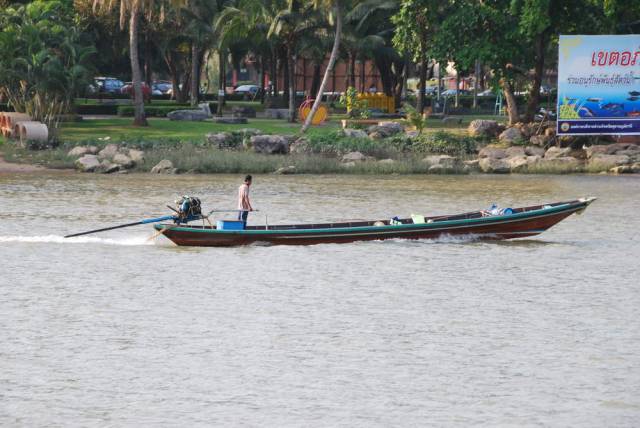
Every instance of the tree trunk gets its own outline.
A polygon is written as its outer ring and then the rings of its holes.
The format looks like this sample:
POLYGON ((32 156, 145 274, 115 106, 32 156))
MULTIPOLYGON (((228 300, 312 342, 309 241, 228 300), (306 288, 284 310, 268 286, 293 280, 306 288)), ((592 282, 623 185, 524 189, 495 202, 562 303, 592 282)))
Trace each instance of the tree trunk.
POLYGON ((355 89, 356 85, 355 66, 356 62, 356 54, 357 53, 353 52, 350 55, 351 62, 350 63, 350 74, 349 76, 350 82, 349 86, 354 87, 355 89))
POLYGON ((529 94, 524 118, 524 122, 529 122, 533 121, 538 108, 540 97, 540 89, 542 81, 542 77, 544 70, 546 41, 545 32, 536 36, 535 55, 535 61, 533 81, 529 94))
POLYGON ((271 96, 275 98, 278 96, 278 59, 277 54, 272 51, 271 62, 271 73, 272 91, 271 96))
POLYGON ((152 45, 145 34, 145 61, 144 59, 145 66, 144 70, 145 74, 145 80, 150 89, 152 85, 152 55, 151 53, 152 45))
POLYGON ((290 85, 289 70, 290 72, 289 62, 290 62, 288 54, 288 49, 285 49, 284 61, 281 60, 280 64, 283 70, 283 101, 284 105, 288 105, 289 101, 290 85))
POLYGON ((480 61, 476 59, 475 63, 474 78, 473 99, 473 104, 472 106, 475 110, 478 106, 477 98, 478 98, 479 81, 480 67, 480 61))
POLYGON ((460 73, 457 69, 456 71, 456 85, 455 96, 455 100, 454 104, 455 108, 458 108, 459 106, 459 95, 460 77, 460 73))
POLYGON ((325 87, 328 81, 330 73, 334 66, 339 52, 339 48, 342 30, 342 21, 339 0, 334 0, 334 7, 336 15, 336 26, 334 42, 328 65, 321 84, 314 101, 312 108, 307 117, 301 129, 301 132, 306 132, 310 125, 313 117, 316 113, 320 105, 325 87))
POLYGON ((426 54, 424 44, 421 48, 420 61, 419 82, 418 86, 417 107, 416 109, 420 115, 424 110, 426 85, 427 65, 426 54))
POLYGON ((199 50, 196 43, 194 42, 191 47, 191 79, 190 98, 190 102, 191 106, 195 106, 198 104, 199 96, 199 78, 200 74, 199 59, 199 50))
POLYGON ((507 110, 509 118, 509 125, 513 125, 518 122, 519 122, 519 118, 517 102, 513 92, 513 88, 510 81, 506 79, 502 79, 501 84, 505 98, 507 106, 507 110))
POLYGON ((295 73, 296 58, 293 54, 293 48, 289 44, 288 53, 289 75, 289 88, 288 121, 292 123, 296 121, 296 105, 295 73))
POLYGON ((264 55, 259 57, 260 73, 259 72, 260 80, 259 88, 260 92, 260 103, 264 105, 266 89, 265 81, 266 67, 264 55))
POLYGON ((139 13, 138 9, 134 7, 131 13, 129 30, 130 34, 129 41, 131 67, 132 69, 132 81, 134 92, 134 126, 148 126, 148 123, 145 117, 144 106, 144 101, 142 87, 141 74, 138 50, 138 17, 139 13))
POLYGON ((321 67, 322 63, 314 62, 313 68, 313 72, 312 83, 310 94, 317 94, 321 81, 321 67))
MULTIPOLYGON (((353 71, 352 67, 353 67, 351 59, 351 54, 349 53, 347 58, 345 61, 346 69, 344 79, 344 87, 347 88, 350 86, 355 86, 355 83, 352 83, 351 78, 353 71)), ((355 77, 354 75, 353 81, 355 82, 355 77)))
POLYGON ((219 86, 217 100, 217 116, 222 116, 223 112, 225 92, 225 58, 224 53, 221 48, 218 53, 219 55, 219 86))

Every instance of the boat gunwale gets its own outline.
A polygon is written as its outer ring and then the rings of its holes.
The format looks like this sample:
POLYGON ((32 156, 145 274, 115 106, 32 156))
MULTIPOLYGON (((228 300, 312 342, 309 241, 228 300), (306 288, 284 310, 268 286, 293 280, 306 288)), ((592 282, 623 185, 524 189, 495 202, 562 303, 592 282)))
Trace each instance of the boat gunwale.
MULTIPOLYGON (((512 214, 462 219, 434 221, 430 223, 414 223, 395 225, 373 226, 359 226, 330 228, 300 229, 277 229, 275 224, 273 229, 222 230, 211 228, 198 228, 186 226, 178 226, 162 224, 154 225, 155 229, 160 231, 164 229, 171 233, 182 232, 204 233, 218 235, 258 236, 269 235, 287 235, 341 233, 384 233, 419 230, 435 230, 452 226, 472 226, 480 224, 509 223, 536 217, 543 217, 567 211, 578 211, 587 207, 595 199, 589 198, 560 202, 549 208, 541 208, 512 214)), ((522 207, 523 210, 529 207, 522 207)))

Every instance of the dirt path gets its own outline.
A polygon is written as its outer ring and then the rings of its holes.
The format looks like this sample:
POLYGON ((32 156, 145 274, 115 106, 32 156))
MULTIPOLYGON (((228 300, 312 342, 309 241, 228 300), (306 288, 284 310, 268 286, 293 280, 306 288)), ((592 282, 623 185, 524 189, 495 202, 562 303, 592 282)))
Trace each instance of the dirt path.
POLYGON ((5 161, 0 153, 0 174, 4 174, 9 173, 11 174, 16 173, 28 173, 47 172, 56 171, 38 165, 22 164, 10 163, 5 161))

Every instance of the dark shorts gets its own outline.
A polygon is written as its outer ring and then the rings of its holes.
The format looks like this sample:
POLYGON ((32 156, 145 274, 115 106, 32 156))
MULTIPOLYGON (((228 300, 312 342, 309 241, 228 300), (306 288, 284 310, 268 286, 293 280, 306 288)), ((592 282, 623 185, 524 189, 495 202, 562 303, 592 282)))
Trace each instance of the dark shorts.
POLYGON ((239 211, 238 216, 238 220, 242 221, 245 223, 247 222, 247 218, 248 218, 249 211, 239 211))

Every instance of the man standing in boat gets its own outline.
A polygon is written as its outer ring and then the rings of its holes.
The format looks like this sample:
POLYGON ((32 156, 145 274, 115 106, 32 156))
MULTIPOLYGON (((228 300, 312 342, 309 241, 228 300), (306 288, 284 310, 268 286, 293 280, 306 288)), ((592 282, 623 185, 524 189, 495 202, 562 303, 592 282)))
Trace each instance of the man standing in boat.
POLYGON ((242 221, 246 224, 248 216, 249 211, 253 211, 250 201, 249 196, 249 189, 252 182, 252 175, 247 175, 244 180, 244 183, 239 187, 238 196, 238 219, 242 221))

